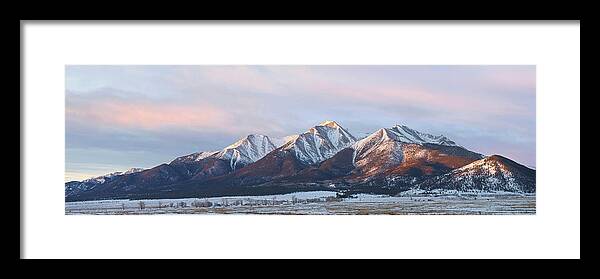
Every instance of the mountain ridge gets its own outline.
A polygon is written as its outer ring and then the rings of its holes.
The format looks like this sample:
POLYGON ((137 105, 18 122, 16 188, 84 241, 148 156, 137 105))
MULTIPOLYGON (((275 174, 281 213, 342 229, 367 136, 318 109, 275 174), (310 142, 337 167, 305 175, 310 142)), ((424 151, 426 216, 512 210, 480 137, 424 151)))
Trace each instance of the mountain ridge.
POLYGON ((276 145, 267 135, 250 134, 218 151, 202 151, 178 157, 168 163, 144 170, 128 173, 120 173, 103 179, 65 183, 65 199, 70 200, 80 200, 104 198, 123 198, 204 196, 230 194, 278 193, 295 190, 325 189, 330 185, 340 185, 337 191, 371 191, 380 188, 393 193, 409 189, 476 189, 524 192, 535 192, 535 171, 499 155, 487 156, 468 150, 445 136, 425 133, 397 124, 389 128, 382 128, 359 140, 335 121, 326 120, 297 135, 288 136, 285 143, 276 145))

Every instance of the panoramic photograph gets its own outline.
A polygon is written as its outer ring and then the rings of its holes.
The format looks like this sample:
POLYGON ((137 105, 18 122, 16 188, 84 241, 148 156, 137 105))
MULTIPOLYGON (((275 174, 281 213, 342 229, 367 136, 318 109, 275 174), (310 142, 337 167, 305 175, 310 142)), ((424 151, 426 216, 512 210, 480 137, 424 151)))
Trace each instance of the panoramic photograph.
POLYGON ((335 215, 536 215, 536 67, 532 65, 66 65, 65 73, 65 215, 223 214, 335 215))

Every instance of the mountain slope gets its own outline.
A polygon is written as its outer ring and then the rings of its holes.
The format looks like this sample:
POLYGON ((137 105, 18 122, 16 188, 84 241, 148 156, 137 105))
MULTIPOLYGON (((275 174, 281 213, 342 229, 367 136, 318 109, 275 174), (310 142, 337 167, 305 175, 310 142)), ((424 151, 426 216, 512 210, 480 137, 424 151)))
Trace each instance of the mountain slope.
POLYGON ((206 182, 216 185, 252 185, 292 176, 309 166, 317 164, 333 156, 343 149, 355 142, 355 138, 346 130, 337 123, 333 121, 325 121, 303 133, 290 138, 288 142, 268 154, 259 160, 245 168, 241 169, 223 177, 217 177, 206 182))
POLYGON ((492 155, 452 171, 442 176, 432 178, 420 184, 419 187, 423 189, 444 189, 464 191, 474 190, 483 191, 496 191, 519 192, 531 193, 536 192, 536 171, 499 155, 492 155))
POLYGON ((260 159, 276 148, 267 136, 263 135, 257 135, 251 134, 244 138, 225 148, 221 151, 211 156, 215 158, 229 161, 232 170, 243 167, 260 159))
POLYGON ((141 168, 132 168, 128 170, 123 172, 115 172, 100 176, 80 181, 72 181, 65 183, 65 196, 67 197, 71 196, 94 189, 97 186, 111 181, 117 177, 121 175, 125 175, 132 174, 143 171, 145 170, 141 168))
POLYGON ((70 199, 79 199, 91 197, 96 198, 103 198, 121 196, 132 193, 152 192, 159 188, 164 188, 168 186, 190 180, 203 181, 213 177, 225 175, 243 167, 261 158, 275 148, 267 136, 261 135, 249 135, 220 151, 208 152, 199 152, 176 158, 167 164, 163 164, 146 170, 128 173, 118 173, 111 175, 109 179, 96 178, 92 181, 72 182, 66 183, 66 191, 65 196, 70 199))
POLYGON ((357 169, 355 173, 359 176, 370 176, 381 173, 390 174, 399 174, 416 176, 421 175, 433 175, 443 173, 482 158, 480 154, 468 150, 458 145, 453 141, 442 135, 436 136, 410 129, 406 126, 397 125, 390 128, 383 128, 354 144, 353 162, 357 169))
POLYGON ((436 189, 528 192, 535 192, 535 171, 501 156, 496 155, 488 157, 466 149, 443 135, 436 136, 418 131, 403 125, 380 129, 358 141, 349 132, 334 121, 325 121, 300 134, 276 140, 278 147, 265 135, 249 135, 219 151, 199 152, 179 157, 170 162, 145 170, 137 169, 122 173, 115 173, 79 182, 69 182, 65 184, 65 196, 67 201, 111 198, 167 198, 230 195, 244 195, 267 194, 313 190, 330 190, 330 186, 341 191, 394 194, 411 189, 436 189))
POLYGON ((308 181, 312 179, 331 179, 344 177, 353 181, 380 176, 400 175, 409 176, 439 175, 460 167, 482 158, 482 155, 468 150, 458 145, 453 141, 443 136, 435 136, 417 131, 404 126, 397 125, 391 128, 383 128, 360 140, 319 165, 314 167, 307 168, 290 180, 297 181, 308 181))
POLYGON ((181 164, 190 163, 195 161, 199 161, 208 157, 210 157, 218 153, 220 151, 213 151, 211 152, 199 152, 179 157, 178 157, 172 161, 171 160, 171 164, 181 164))
POLYGON ((325 121, 316 126, 311 128, 306 132, 299 135, 286 143, 282 146, 283 150, 291 150, 300 161, 306 164, 316 164, 334 156, 338 152, 354 143, 356 140, 350 133, 334 121, 325 121))
MULTIPOLYGON (((394 166, 398 166, 404 163, 419 161, 424 163, 429 161, 439 163, 450 168, 461 166, 481 157, 477 153, 462 152, 467 150, 459 146, 454 142, 444 136, 435 136, 417 131, 404 126, 397 125, 391 128, 384 128, 379 130, 354 144, 352 147, 355 151, 353 161, 356 167, 361 170, 362 174, 367 176, 383 172, 394 166), (455 158, 456 156, 467 159, 466 160, 455 158)), ((396 173, 402 172, 402 169, 397 169, 396 173)))

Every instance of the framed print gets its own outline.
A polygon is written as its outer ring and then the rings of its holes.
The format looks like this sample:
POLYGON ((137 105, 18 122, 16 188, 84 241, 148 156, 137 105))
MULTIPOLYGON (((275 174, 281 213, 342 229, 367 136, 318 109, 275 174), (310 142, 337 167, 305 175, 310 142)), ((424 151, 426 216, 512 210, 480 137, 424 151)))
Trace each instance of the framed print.
POLYGON ((463 258, 580 258, 580 22, 451 22, 380 21, 370 22, 232 22, 204 21, 150 22, 51 22, 26 21, 22 23, 22 160, 21 257, 26 258, 391 258, 444 259, 463 258))

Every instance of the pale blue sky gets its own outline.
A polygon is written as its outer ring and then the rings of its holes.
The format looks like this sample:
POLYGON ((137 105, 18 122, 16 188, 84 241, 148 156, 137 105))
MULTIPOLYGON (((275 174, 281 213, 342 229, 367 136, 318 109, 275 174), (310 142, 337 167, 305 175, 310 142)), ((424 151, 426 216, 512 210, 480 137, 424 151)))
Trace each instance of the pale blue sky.
POLYGON ((134 167, 151 167, 171 160, 175 157, 199 151, 219 150, 249 133, 261 133, 275 138, 302 132, 324 120, 335 120, 357 137, 361 137, 380 128, 400 124, 431 134, 444 134, 466 148, 485 154, 500 154, 529 166, 535 166, 535 66, 186 66, 66 66, 66 180, 79 179, 134 167))

